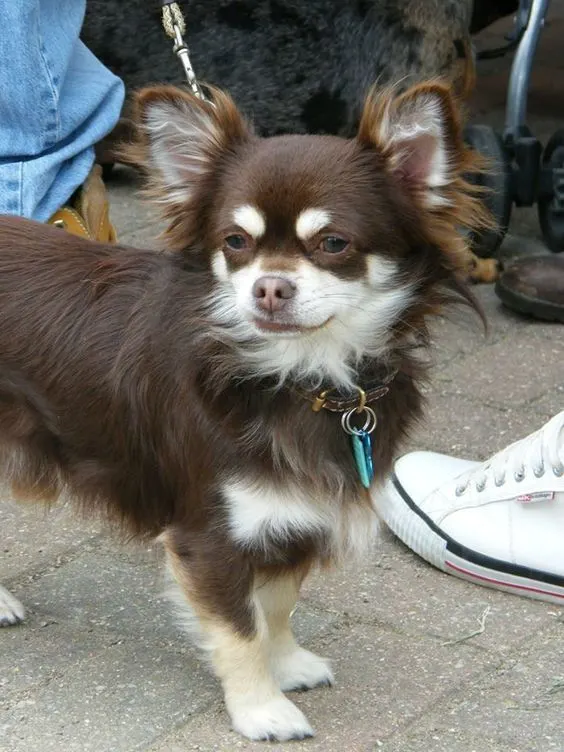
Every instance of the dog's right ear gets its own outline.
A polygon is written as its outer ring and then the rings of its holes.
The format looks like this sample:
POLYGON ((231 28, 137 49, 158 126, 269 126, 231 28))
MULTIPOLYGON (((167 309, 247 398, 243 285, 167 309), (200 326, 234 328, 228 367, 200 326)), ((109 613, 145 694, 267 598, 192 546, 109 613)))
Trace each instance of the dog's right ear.
POLYGON ((125 160, 136 163, 145 169, 153 193, 161 205, 178 206, 188 202, 202 176, 211 172, 221 156, 248 140, 252 131, 229 96, 215 89, 210 90, 213 103, 199 99, 186 90, 173 86, 157 86, 143 89, 136 94, 133 117, 138 131, 138 142, 123 149, 125 160))

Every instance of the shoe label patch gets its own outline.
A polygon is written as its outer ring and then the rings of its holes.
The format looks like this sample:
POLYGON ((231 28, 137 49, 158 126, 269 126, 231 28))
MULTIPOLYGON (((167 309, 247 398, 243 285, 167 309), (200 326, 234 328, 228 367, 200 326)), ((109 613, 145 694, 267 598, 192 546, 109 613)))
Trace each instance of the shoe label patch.
POLYGON ((551 500, 555 497, 555 492, 551 491, 544 491, 540 492, 536 492, 522 495, 517 497, 517 501, 525 504, 551 500))

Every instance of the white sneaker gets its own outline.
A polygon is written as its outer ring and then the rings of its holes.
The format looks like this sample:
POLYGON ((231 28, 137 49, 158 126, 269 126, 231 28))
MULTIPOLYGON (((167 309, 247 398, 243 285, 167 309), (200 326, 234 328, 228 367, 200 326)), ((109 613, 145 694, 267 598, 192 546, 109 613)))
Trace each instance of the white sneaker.
POLYGON ((474 462, 430 452, 415 452, 404 455, 397 461, 384 493, 373 500, 384 521, 405 544, 430 563, 444 571, 486 586, 564 605, 564 411, 554 417, 540 430, 506 448, 484 463, 474 462))

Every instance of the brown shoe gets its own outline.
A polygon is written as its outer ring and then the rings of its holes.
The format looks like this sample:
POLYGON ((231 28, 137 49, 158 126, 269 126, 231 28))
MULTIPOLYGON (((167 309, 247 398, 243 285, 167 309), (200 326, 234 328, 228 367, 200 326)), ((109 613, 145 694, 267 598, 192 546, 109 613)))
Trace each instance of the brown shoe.
POLYGON ((495 291, 503 303, 508 307, 521 313, 528 314, 537 318, 546 320, 564 322, 564 254, 560 255, 555 254, 529 257, 516 260, 505 269, 496 285, 495 291))
POLYGON ((106 190, 102 177, 102 170, 99 165, 95 164, 83 185, 75 193, 68 204, 61 208, 48 220, 48 224, 52 224, 78 236, 102 242, 115 243, 117 239, 115 229, 109 219, 109 204, 106 190))

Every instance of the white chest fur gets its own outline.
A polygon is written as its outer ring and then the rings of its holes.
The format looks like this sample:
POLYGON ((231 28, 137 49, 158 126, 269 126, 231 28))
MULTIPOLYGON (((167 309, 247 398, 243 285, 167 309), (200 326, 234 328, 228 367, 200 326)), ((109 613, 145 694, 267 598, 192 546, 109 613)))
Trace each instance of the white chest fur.
POLYGON ((227 504, 229 527, 233 538, 238 544, 250 549, 266 550, 270 542, 285 543, 304 536, 321 535, 331 543, 334 558, 353 557, 365 554, 376 538, 378 523, 374 510, 365 500, 317 499, 298 488, 290 486, 276 487, 268 483, 239 479, 223 486, 222 494, 227 504))

